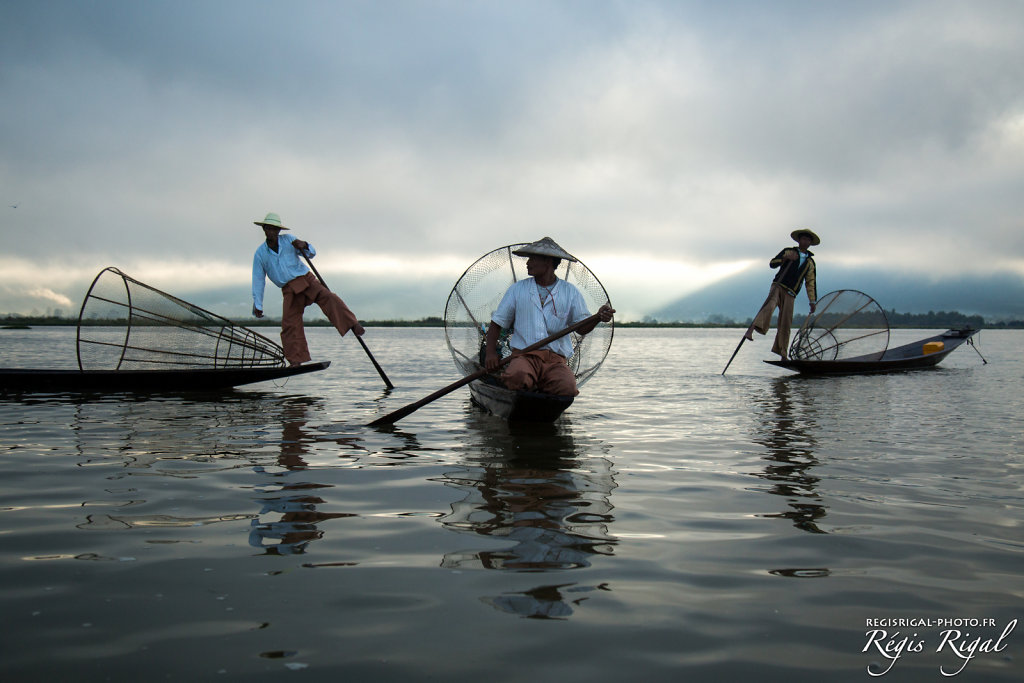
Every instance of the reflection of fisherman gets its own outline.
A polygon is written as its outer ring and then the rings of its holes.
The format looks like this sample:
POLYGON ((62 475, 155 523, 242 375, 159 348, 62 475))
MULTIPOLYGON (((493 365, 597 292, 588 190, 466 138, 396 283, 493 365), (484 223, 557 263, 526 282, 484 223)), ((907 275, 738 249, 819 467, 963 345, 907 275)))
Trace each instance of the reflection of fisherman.
MULTIPOLYGON (((451 483, 468 491, 466 499, 452 504, 452 513, 441 520, 444 527, 463 532, 467 531, 506 542, 502 547, 447 552, 441 566, 449 568, 479 567, 485 569, 544 573, 590 567, 594 556, 612 555, 617 541, 610 533, 609 526, 614 519, 609 498, 615 485, 607 462, 600 458, 589 459, 583 468, 577 459, 557 459, 534 465, 497 458, 483 464, 483 469, 469 468, 446 476, 451 483)), ((483 601, 502 611, 532 618, 567 618, 573 614, 574 608, 595 590, 608 590, 607 584, 581 585, 574 582, 555 585, 543 584, 526 590, 482 597, 483 601)))
POLYGON ((539 586, 526 591, 505 594, 493 597, 484 597, 483 601, 505 612, 535 619, 566 619, 574 613, 573 606, 577 606, 589 598, 585 595, 578 597, 574 594, 585 594, 597 590, 610 590, 606 583, 595 586, 577 586, 573 584, 539 586))
MULTIPOLYGON (((550 572, 590 567, 596 557, 613 555, 617 540, 609 530, 614 520, 611 494, 616 485, 609 460, 578 454, 570 434, 521 433, 487 435, 480 449, 484 455, 444 475, 443 482, 465 492, 465 498, 452 504, 452 512, 439 520, 444 527, 454 531, 485 536, 501 545, 490 543, 483 549, 453 550, 445 553, 441 566, 454 569, 476 568, 536 573, 550 581, 550 572)), ((567 583, 545 583, 525 589, 480 598, 485 602, 505 612, 533 618, 564 618, 572 615, 574 607, 598 591, 610 590, 606 584, 586 585, 567 583)))
MULTIPOLYGON (((784 497, 790 509, 783 512, 761 515, 768 518, 783 518, 791 520, 796 528, 812 533, 820 534, 827 533, 818 524, 827 514, 828 509, 817 489, 820 479, 811 472, 820 463, 814 452, 816 444, 814 439, 815 427, 814 412, 794 400, 792 384, 785 378, 779 378, 773 383, 771 395, 760 395, 754 400, 764 408, 763 423, 765 433, 754 439, 765 446, 768 452, 764 459, 767 463, 762 471, 754 475, 772 483, 771 487, 764 490, 768 493, 784 497)), ((809 407, 814 403, 804 396, 809 407)))
POLYGON ((294 486, 285 486, 282 490, 288 495, 265 499, 263 507, 258 514, 259 518, 251 519, 249 542, 251 546, 265 549, 266 554, 279 555, 302 554, 310 542, 322 538, 323 533, 318 527, 319 523, 325 520, 356 516, 350 513, 325 513, 317 510, 317 505, 326 502, 320 497, 307 495, 308 485, 299 484, 294 486), (269 513, 281 514, 280 521, 263 522, 260 518, 269 513), (263 543, 269 539, 278 539, 278 543, 263 543), (299 489, 301 493, 296 494, 292 489, 299 489))
POLYGON ((257 249, 254 256, 252 275, 253 313, 257 318, 263 318, 263 300, 266 277, 282 289, 283 300, 281 337, 284 354, 289 364, 294 366, 311 360, 304 332, 302 316, 305 308, 313 303, 317 304, 340 334, 344 336, 350 329, 361 336, 365 331, 354 314, 343 301, 320 282, 300 260, 300 251, 312 258, 317 251, 309 243, 289 235, 281 235, 281 230, 287 230, 276 213, 268 213, 263 221, 253 222, 263 228, 266 240, 257 249))
MULTIPOLYGON (((590 316, 582 296, 575 286, 556 277, 555 271, 563 259, 573 262, 577 261, 550 238, 546 237, 512 252, 519 256, 527 256, 527 272, 531 277, 514 283, 506 292, 494 314, 486 334, 486 368, 492 372, 498 369, 500 360, 496 344, 503 328, 510 330, 510 346, 515 357, 508 365, 502 377, 506 387, 515 390, 533 390, 561 396, 574 396, 578 394, 575 377, 567 362, 573 352, 570 336, 564 336, 540 349, 524 354, 516 354, 516 349, 523 349, 590 316)), ((606 303, 598 311, 602 322, 611 321, 614 310, 606 303)), ((592 324, 582 327, 576 331, 583 335, 592 331, 597 324, 592 324)))
MULTIPOLYGON (((322 538, 323 534, 318 525, 327 520, 357 516, 352 513, 331 513, 320 511, 317 507, 326 503, 324 499, 313 494, 313 490, 330 488, 330 485, 301 481, 288 481, 284 476, 307 472, 309 468, 305 459, 307 438, 302 430, 306 422, 306 404, 300 401, 285 404, 279 454, 276 463, 285 470, 271 475, 274 483, 268 483, 267 488, 279 490, 279 495, 259 498, 262 507, 257 516, 251 520, 249 543, 252 547, 261 548, 269 555, 303 554, 310 542, 322 538), (264 516, 270 514, 281 515, 277 521, 263 521, 264 516)), ((268 474, 262 466, 256 466, 255 471, 261 474, 268 474)))
POLYGON ((811 313, 816 309, 816 271, 813 255, 807 248, 820 244, 820 240, 815 233, 807 229, 800 229, 791 233, 791 237, 798 242, 798 247, 784 248, 769 264, 771 268, 781 268, 775 277, 768 298, 745 333, 746 339, 753 340, 752 332, 756 330, 761 335, 767 334, 774 311, 778 308, 777 330, 772 352, 786 360, 788 351, 795 298, 805 282, 811 313))

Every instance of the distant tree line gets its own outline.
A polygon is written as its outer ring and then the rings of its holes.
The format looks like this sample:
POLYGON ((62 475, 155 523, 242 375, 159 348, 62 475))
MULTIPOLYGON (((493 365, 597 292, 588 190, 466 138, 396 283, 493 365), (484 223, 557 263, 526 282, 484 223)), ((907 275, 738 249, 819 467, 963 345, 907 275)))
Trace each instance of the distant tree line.
POLYGON ((932 311, 922 314, 897 313, 894 309, 885 313, 891 327, 936 328, 942 327, 949 328, 969 326, 978 329, 986 326, 984 318, 978 315, 969 316, 955 311, 932 311))
MULTIPOLYGON (((893 310, 885 312, 891 328, 918 328, 931 329, 969 326, 979 329, 1024 329, 1024 320, 1005 320, 987 323, 981 315, 968 315, 953 311, 930 311, 926 313, 900 313, 893 310)), ((715 313, 702 322, 660 321, 649 316, 638 322, 616 321, 616 326, 644 328, 654 327, 665 328, 699 328, 748 327, 753 320, 737 321, 715 313)), ((0 315, 0 328, 21 328, 33 326, 77 325, 78 319, 52 315, 41 316, 10 314, 0 315)), ((443 327, 443 318, 436 316, 429 316, 416 320, 375 320, 363 321, 364 325, 374 327, 443 327)), ((233 324, 248 327, 280 327, 280 319, 262 318, 232 319, 233 324)), ((307 327, 329 327, 331 322, 321 318, 312 318, 305 321, 307 327)), ((124 320, 89 320, 89 325, 124 325, 124 320)), ((801 325, 807 316, 798 313, 794 318, 793 327, 801 325)))
MULTIPOLYGON (((979 315, 968 315, 954 311, 930 311, 926 313, 899 313, 894 310, 884 312, 889 326, 895 328, 916 328, 921 329, 971 327, 978 329, 1024 329, 1024 320, 1005 320, 986 323, 984 317, 979 315)), ((625 323, 615 323, 624 327, 679 327, 698 328, 721 327, 748 327, 753 319, 749 318, 744 321, 737 321, 718 314, 712 314, 703 322, 665 322, 646 316, 641 322, 625 323)), ((795 314, 793 321, 794 328, 799 327, 806 319, 806 314, 795 314)))
MULTIPOLYGON (((919 329, 971 327, 977 329, 985 327, 992 327, 992 325, 986 325, 984 318, 979 315, 968 315, 953 311, 930 311, 926 313, 899 313, 894 310, 884 312, 890 328, 912 328, 919 329)), ((796 314, 794 318, 793 327, 801 325, 807 316, 803 314, 796 314)), ((1016 321, 1012 326, 1017 327, 1024 326, 1024 321, 1016 321)))

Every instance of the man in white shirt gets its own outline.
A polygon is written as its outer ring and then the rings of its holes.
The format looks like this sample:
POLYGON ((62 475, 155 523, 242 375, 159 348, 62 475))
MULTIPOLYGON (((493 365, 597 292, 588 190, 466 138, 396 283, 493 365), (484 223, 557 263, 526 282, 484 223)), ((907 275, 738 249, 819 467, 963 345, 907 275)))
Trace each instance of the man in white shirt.
MULTIPOLYGON (((501 377, 505 385, 512 390, 530 390, 562 396, 574 396, 578 394, 575 377, 567 362, 573 353, 570 335, 564 336, 539 349, 525 354, 517 352, 591 315, 578 289, 555 275, 555 270, 563 259, 571 261, 577 260, 548 237, 514 251, 515 255, 528 257, 527 272, 531 277, 514 283, 506 292, 494 314, 486 334, 485 366, 491 372, 498 370, 500 359, 497 349, 497 341, 503 329, 510 329, 509 343, 514 357, 501 377)), ((610 322, 615 311, 606 303, 598 311, 601 321, 610 322)), ((576 330, 580 334, 588 334, 598 324, 594 323, 576 330)))
POLYGON ((339 297, 324 286, 309 270, 300 257, 303 252, 311 258, 317 253, 312 245, 289 235, 281 235, 281 230, 287 230, 276 213, 268 213, 263 220, 253 222, 263 228, 266 240, 257 249, 254 255, 252 277, 253 313, 256 318, 263 318, 263 301, 266 277, 282 289, 283 298, 281 339, 285 357, 292 367, 311 360, 305 336, 302 318, 304 309, 315 302, 342 336, 352 329, 359 337, 365 332, 355 315, 339 297))

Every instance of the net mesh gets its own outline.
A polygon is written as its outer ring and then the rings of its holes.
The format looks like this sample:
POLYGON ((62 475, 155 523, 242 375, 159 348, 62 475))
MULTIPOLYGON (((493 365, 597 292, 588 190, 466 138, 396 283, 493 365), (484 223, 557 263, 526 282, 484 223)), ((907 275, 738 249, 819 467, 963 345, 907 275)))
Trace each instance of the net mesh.
MULTIPOLYGON (((515 282, 529 277, 526 268, 527 257, 516 256, 512 252, 527 245, 520 243, 502 247, 486 254, 472 264, 458 280, 448 298, 445 309, 445 330, 446 340, 456 365, 463 374, 467 375, 480 369, 484 336, 492 316, 505 292, 515 282)), ((614 323, 600 324, 587 335, 571 334, 573 353, 568 362, 580 386, 596 373, 606 357, 612 343, 614 323)), ((558 277, 575 286, 580 292, 589 311, 593 313, 609 301, 607 293, 598 279, 583 263, 563 260, 555 272, 558 277)), ((511 353, 507 343, 507 330, 504 330, 498 347, 503 358, 511 353)))
POLYGON ((85 370, 236 368, 283 366, 285 361, 281 347, 269 339, 253 331, 131 278, 115 268, 106 268, 96 277, 83 301, 78 323, 77 346, 79 369, 85 370))
POLYGON ((797 360, 842 360, 854 358, 869 360, 878 360, 887 349, 889 341, 889 326, 884 310, 873 298, 858 290, 837 290, 820 297, 817 303, 815 313, 809 315, 795 337, 790 349, 790 358, 797 360))

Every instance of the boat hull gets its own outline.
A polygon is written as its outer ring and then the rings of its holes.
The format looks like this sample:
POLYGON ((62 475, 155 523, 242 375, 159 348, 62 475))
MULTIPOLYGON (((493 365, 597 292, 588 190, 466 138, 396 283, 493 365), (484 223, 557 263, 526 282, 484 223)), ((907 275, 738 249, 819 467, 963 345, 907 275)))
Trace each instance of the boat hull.
POLYGON ((19 369, 0 369, 0 393, 40 393, 59 392, 82 393, 114 393, 118 392, 149 393, 222 390, 242 385, 294 376, 326 369, 331 363, 327 361, 291 367, 153 370, 85 370, 19 369))
POLYGON ((970 340, 977 330, 950 330, 944 333, 887 350, 879 357, 868 356, 837 360, 765 360, 766 363, 798 372, 802 374, 823 375, 858 374, 897 372, 931 368, 935 366, 956 349, 970 340), (934 342, 942 342, 943 346, 942 350, 931 353, 923 353, 924 345, 934 342))
POLYGON ((471 398, 473 402, 495 416, 511 422, 553 422, 573 403, 574 397, 568 396, 557 396, 535 392, 523 391, 513 391, 504 387, 480 381, 470 382, 471 398))

